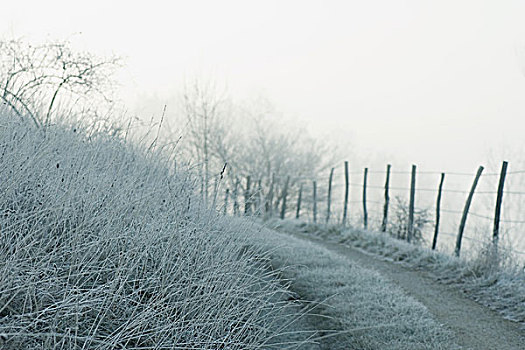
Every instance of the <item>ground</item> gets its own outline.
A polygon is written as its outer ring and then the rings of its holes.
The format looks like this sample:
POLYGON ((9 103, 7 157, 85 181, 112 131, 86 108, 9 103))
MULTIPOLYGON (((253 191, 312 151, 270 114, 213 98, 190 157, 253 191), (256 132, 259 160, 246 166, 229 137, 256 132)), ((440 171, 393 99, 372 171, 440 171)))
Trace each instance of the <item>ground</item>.
POLYGON ((354 262, 378 272, 384 277, 403 289, 405 293, 422 303, 436 320, 453 333, 454 341, 464 349, 525 349, 525 333, 518 323, 503 319, 499 314, 467 298, 455 289, 437 282, 433 278, 423 271, 410 269, 400 264, 380 258, 360 250, 303 236, 302 239, 307 239, 354 262))
POLYGON ((310 342, 299 348, 308 349, 524 349, 525 333, 518 323, 503 319, 500 315, 467 298, 455 288, 438 282, 429 274, 354 248, 324 241, 314 237, 297 234, 283 234, 267 230, 265 235, 274 245, 278 241, 278 247, 273 249, 273 264, 278 268, 286 266, 281 275, 289 281, 289 286, 296 295, 298 303, 306 304, 304 322, 317 331, 310 342))

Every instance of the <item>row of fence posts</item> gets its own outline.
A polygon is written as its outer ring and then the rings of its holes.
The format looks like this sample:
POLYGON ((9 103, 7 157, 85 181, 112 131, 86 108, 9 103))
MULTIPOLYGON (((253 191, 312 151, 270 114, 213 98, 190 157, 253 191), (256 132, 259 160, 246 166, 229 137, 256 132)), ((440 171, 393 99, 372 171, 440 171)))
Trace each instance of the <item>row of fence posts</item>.
MULTIPOLYGON (((484 168, 483 166, 479 166, 466 200, 463 210, 458 230, 454 252, 456 256, 460 255, 462 240, 470 208, 475 191, 484 168)), ((499 229, 504 186, 508 165, 508 161, 503 161, 500 173, 493 224, 492 240, 496 247, 499 239, 499 229)), ((407 241, 411 242, 413 237, 414 229, 415 198, 416 192, 416 165, 412 165, 410 183, 407 231, 407 241)), ((439 231, 442 193, 446 173, 441 173, 440 181, 437 192, 434 233, 431 246, 432 250, 436 249, 439 231)), ((390 187, 391 165, 387 164, 384 190, 384 196, 383 215, 380 229, 383 233, 387 231, 390 196, 389 193, 390 187)), ((350 186, 349 175, 349 164, 345 160, 344 165, 345 188, 343 209, 342 224, 346 226, 349 216, 349 190, 350 186)), ((237 180, 231 193, 229 189, 226 190, 223 210, 225 214, 231 194, 233 202, 233 215, 239 215, 240 211, 237 190, 241 183, 237 180)), ((362 194, 363 228, 368 230, 367 190, 368 168, 364 168, 362 194)), ((251 177, 247 175, 244 196, 244 215, 252 215, 251 177)), ((329 223, 331 217, 332 187, 334 172, 335 168, 331 168, 328 181, 327 204, 325 223, 329 223)), ((288 190, 290 183, 290 176, 287 176, 281 196, 282 200, 279 217, 284 220, 287 209, 288 190)), ((317 181, 313 181, 312 215, 314 224, 318 222, 317 202, 318 186, 317 181)), ((300 219, 303 196, 303 184, 300 184, 297 200, 295 218, 300 219)), ((273 200, 273 180, 265 202, 265 211, 270 213, 273 200)), ((261 185, 259 180, 258 185, 260 191, 261 185)))

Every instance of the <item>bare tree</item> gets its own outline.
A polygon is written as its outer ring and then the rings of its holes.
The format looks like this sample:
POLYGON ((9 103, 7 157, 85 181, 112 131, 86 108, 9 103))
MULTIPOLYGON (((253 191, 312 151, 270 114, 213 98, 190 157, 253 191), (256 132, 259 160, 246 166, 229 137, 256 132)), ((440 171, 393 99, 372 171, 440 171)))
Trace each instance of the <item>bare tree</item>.
MULTIPOLYGON (((231 98, 212 81, 194 79, 191 84, 186 84, 182 97, 182 135, 180 148, 189 161, 197 166, 197 171, 201 179, 201 187, 204 198, 209 198, 210 190, 217 182, 211 177, 218 176, 225 164, 229 165, 221 178, 232 191, 232 197, 239 193, 244 193, 244 197, 253 199, 258 209, 264 209, 272 213, 277 211, 282 202, 285 180, 290 177, 287 194, 294 196, 301 182, 316 179, 321 172, 333 166, 335 161, 340 161, 340 153, 329 147, 327 142, 313 138, 303 127, 282 121, 282 116, 268 100, 261 98, 241 104, 234 104, 231 98), (251 178, 252 187, 248 189, 247 176, 251 178)), ((215 188, 213 193, 218 193, 215 188)), ((292 205, 289 210, 294 210, 292 205)))
POLYGON ((27 116, 38 126, 47 125, 53 117, 59 110, 58 106, 62 106, 62 112, 94 110, 94 106, 100 106, 100 101, 110 104, 115 82, 113 76, 116 68, 120 66, 121 61, 118 57, 100 58, 86 52, 75 52, 67 41, 57 42, 48 42, 37 45, 30 44, 20 39, 0 41, 0 99, 20 117, 27 116))
MULTIPOLYGON (((216 155, 223 161, 229 164, 232 183, 249 176, 258 184, 252 196, 259 198, 265 203, 260 203, 259 208, 264 208, 271 213, 276 212, 282 202, 286 179, 290 177, 287 193, 293 196, 298 190, 301 182, 315 179, 320 172, 330 167, 339 156, 339 152, 335 152, 329 148, 327 143, 312 137, 304 128, 295 124, 283 122, 283 117, 268 100, 260 98, 248 102, 241 106, 234 107, 229 118, 229 129, 225 132, 226 136, 218 139, 223 143, 218 147, 213 148, 217 151, 216 155)), ((295 209, 291 205, 290 210, 295 209)), ((244 180, 239 183, 244 184, 244 180)))
POLYGON ((183 94, 183 99, 182 103, 185 122, 185 131, 184 142, 186 151, 193 161, 200 165, 199 171, 201 175, 203 195, 206 201, 209 199, 209 194, 211 179, 211 173, 210 169, 214 164, 219 171, 220 166, 216 164, 218 159, 217 154, 218 150, 226 148, 222 137, 226 131, 222 118, 226 117, 225 110, 228 103, 228 99, 225 92, 220 92, 215 83, 211 81, 205 81, 195 78, 190 84, 186 84, 183 94))

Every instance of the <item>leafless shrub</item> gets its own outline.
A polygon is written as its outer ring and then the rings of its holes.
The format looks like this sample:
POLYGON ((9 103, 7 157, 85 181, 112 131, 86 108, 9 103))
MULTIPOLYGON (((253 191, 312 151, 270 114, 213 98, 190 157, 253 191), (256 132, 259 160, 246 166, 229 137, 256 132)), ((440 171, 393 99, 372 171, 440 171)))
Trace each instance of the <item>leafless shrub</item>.
MULTIPOLYGON (((401 240, 407 240, 409 216, 409 206, 406 201, 399 197, 395 197, 396 202, 393 207, 393 214, 391 217, 387 230, 391 236, 401 240)), ((412 238, 413 242, 421 243, 423 239, 423 231, 426 227, 426 226, 432 222, 430 213, 428 209, 414 209, 414 216, 412 238)))

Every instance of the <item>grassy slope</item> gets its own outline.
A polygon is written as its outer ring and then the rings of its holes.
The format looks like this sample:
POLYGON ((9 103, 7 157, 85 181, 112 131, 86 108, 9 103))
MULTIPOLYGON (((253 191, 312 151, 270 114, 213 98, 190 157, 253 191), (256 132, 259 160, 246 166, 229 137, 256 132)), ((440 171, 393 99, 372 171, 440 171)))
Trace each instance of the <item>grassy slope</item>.
MULTIPOLYGON (((219 217, 205 208, 194 193, 194 181, 189 172, 182 170, 172 173, 169 155, 134 145, 104 131, 61 125, 50 127, 45 133, 0 111, 0 316, 0 340, 2 349, 107 349, 122 348, 217 349, 293 348, 307 337, 329 336, 318 340, 324 348, 400 348, 449 348, 447 334, 430 319, 422 307, 385 283, 379 276, 314 247, 271 231, 261 235, 261 228, 242 221, 219 217), (278 278, 286 278, 302 301, 296 303, 278 278), (312 309, 320 315, 297 315, 312 309)), ((301 348, 320 348, 311 341, 302 343, 301 348)))
POLYGON ((245 233, 230 220, 220 218, 204 208, 194 193, 193 179, 187 171, 171 172, 169 155, 156 151, 147 151, 105 131, 60 125, 50 127, 44 132, 0 110, 0 348, 5 349, 147 349, 218 349, 283 348, 272 343, 279 341, 278 333, 283 331, 283 318, 290 319, 296 311, 286 300, 286 294, 276 277, 264 264, 263 253, 247 248, 245 233))
POLYGON ((305 345, 305 348, 322 349, 453 349, 457 347, 451 340, 451 334, 434 321, 424 306, 412 298, 407 296, 397 287, 384 279, 377 273, 355 264, 323 248, 302 240, 264 228, 259 228, 259 234, 253 239, 272 250, 270 256, 272 263, 290 283, 290 289, 296 293, 297 302, 305 307, 308 312, 304 319, 319 331, 313 341, 319 345, 305 345))
POLYGON ((472 260, 467 261, 436 252, 400 241, 381 233, 365 231, 337 226, 312 225, 290 220, 285 222, 275 223, 279 230, 305 233, 365 250, 403 263, 414 268, 422 269, 430 272, 435 278, 443 283, 454 285, 459 289, 465 291, 468 296, 486 306, 501 313, 506 318, 520 323, 525 326, 525 270, 515 267, 502 246, 496 254, 490 244, 479 252, 472 260))

